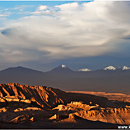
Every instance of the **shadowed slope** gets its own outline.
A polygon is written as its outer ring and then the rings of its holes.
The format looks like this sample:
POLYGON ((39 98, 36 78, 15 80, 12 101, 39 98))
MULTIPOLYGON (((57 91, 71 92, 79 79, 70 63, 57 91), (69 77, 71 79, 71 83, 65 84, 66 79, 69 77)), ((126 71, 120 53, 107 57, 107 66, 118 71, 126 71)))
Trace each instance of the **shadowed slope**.
POLYGON ((41 86, 36 86, 22 85, 15 83, 10 83, 6 84, 0 84, 0 128, 117 128, 118 124, 122 125, 126 125, 130 123, 130 106, 122 107, 122 108, 113 106, 115 105, 115 104, 107 99, 108 98, 88 94, 67 92, 49 87, 41 86))
POLYGON ((55 89, 50 87, 40 86, 36 86, 22 85, 15 83, 10 83, 6 84, 0 84, 0 94, 1 100, 3 99, 7 101, 12 100, 12 101, 18 99, 19 99, 19 101, 25 100, 29 100, 26 102, 31 102, 31 104, 36 104, 42 107, 46 108, 50 108, 55 106, 59 104, 65 104, 72 101, 81 101, 88 104, 90 101, 96 104, 97 103, 102 106, 105 106, 107 101, 108 101, 107 98, 103 97, 96 96, 88 94, 83 94, 67 93, 58 89, 55 89))
POLYGON ((20 99, 18 100, 20 101, 24 100, 22 101, 33 104, 36 104, 40 106, 45 108, 49 108, 56 105, 56 104, 63 103, 64 103, 62 99, 58 97, 56 93, 49 87, 39 86, 34 86, 22 85, 15 83, 10 83, 6 84, 0 84, 0 93, 1 99, 3 99, 7 101, 7 102, 10 101, 16 101, 16 99, 20 99))

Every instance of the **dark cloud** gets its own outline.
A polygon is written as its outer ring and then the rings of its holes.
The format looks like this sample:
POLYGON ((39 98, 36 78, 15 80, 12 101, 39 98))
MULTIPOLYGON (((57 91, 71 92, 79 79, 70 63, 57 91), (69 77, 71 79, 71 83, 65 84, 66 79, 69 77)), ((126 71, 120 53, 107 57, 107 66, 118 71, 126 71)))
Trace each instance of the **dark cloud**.
POLYGON ((5 29, 0 32, 4 35, 11 35, 12 31, 12 29, 5 29))
POLYGON ((130 35, 123 37, 123 39, 127 39, 130 40, 130 35))

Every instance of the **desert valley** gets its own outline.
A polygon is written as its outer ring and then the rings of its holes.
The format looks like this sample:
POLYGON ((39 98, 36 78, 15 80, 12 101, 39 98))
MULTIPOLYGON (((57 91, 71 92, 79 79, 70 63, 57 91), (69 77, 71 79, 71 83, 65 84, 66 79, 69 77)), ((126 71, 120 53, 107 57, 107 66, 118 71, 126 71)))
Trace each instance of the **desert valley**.
MULTIPOLYGON (((82 86, 79 87, 80 91, 72 87, 72 82, 69 82, 69 78, 70 79, 76 80, 76 75, 86 78, 86 83, 89 82, 88 78, 93 78, 90 80, 94 80, 100 75, 100 78, 109 77, 116 77, 116 73, 118 73, 118 77, 122 77, 129 73, 129 70, 117 70, 117 72, 112 70, 101 70, 99 75, 99 70, 95 72, 75 72, 66 67, 59 66, 51 71, 47 72, 42 72, 20 67, 13 68, 9 68, 0 72, 0 74, 2 73, 1 79, 4 79, 4 75, 8 75, 8 79, 5 80, 11 80, 15 83, 0 84, 0 128, 4 128, 8 129, 12 128, 30 128, 28 129, 35 128, 51 128, 51 129, 55 128, 59 129, 60 128, 74 128, 99 129, 97 128, 104 129, 112 129, 120 127, 118 126, 130 125, 130 95, 128 94, 130 91, 127 91, 127 93, 120 93, 121 89, 117 90, 118 93, 114 93, 112 88, 108 89, 106 87, 106 91, 96 91, 99 90, 103 90, 98 88, 99 84, 94 85, 98 87, 95 92, 93 86, 91 89, 87 84, 85 90, 82 89, 82 86), (35 81, 39 79, 38 75, 42 76, 46 74, 47 76, 51 72, 50 82, 54 78, 53 75, 56 74, 55 79, 53 82, 57 79, 59 79, 59 82, 63 82, 67 81, 70 85, 68 87, 74 91, 64 90, 58 86, 57 88, 54 82, 54 88, 50 86, 38 85, 33 86, 29 85, 32 82, 38 83, 35 81), (26 78, 33 78, 33 81, 26 78), (64 76, 65 81, 62 80, 64 76), (19 78, 19 83, 21 84, 17 83, 19 78), (10 72, 13 71, 13 73, 10 72)), ((42 83, 44 84, 45 79, 42 83)))
POLYGON ((77 0, 72 1, 56 0, 30 0, 3 0, 5 1, 0 0, 0 129, 125 129, 130 128, 130 0, 77 0))

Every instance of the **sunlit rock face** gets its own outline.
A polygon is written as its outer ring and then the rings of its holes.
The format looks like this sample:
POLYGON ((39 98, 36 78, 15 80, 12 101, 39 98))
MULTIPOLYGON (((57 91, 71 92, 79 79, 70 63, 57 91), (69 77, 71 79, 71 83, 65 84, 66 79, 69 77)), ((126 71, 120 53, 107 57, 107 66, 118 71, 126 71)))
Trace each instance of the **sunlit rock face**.
MULTIPOLYGON (((105 123, 122 124, 122 125, 125 124, 130 124, 130 107, 120 108, 103 108, 101 107, 97 104, 93 106, 85 104, 84 104, 81 102, 70 102, 72 103, 68 103, 65 107, 65 105, 59 105, 56 107, 52 109, 56 109, 60 112, 57 115, 59 116, 57 117, 56 115, 52 117, 49 119, 59 119, 60 115, 62 119, 63 115, 67 115, 63 112, 67 111, 67 110, 72 112, 73 110, 73 116, 75 115, 82 118, 83 119, 85 119, 93 121, 100 121, 105 123)), ((68 114, 68 117, 70 117, 69 115, 71 114, 68 114)), ((66 117, 67 119, 67 116, 66 117)))
POLYGON ((97 110, 84 111, 80 111, 80 112, 76 114, 79 116, 85 119, 91 120, 94 121, 99 121, 109 123, 126 124, 130 124, 130 108, 101 108, 97 110))
POLYGON ((8 104, 8 106, 12 102, 15 104, 17 104, 17 102, 20 102, 20 104, 30 105, 34 106, 38 106, 42 108, 51 108, 55 106, 60 104, 64 104, 75 100, 81 100, 86 103, 90 102, 90 100, 95 103, 97 103, 103 106, 105 106, 106 102, 107 102, 107 98, 94 96, 87 94, 89 95, 69 93, 58 89, 50 88, 52 87, 40 86, 35 86, 23 85, 15 83, 9 83, 7 84, 0 84, 0 95, 1 93, 0 101, 4 103, 2 104, 8 104))
POLYGON ((55 106, 57 104, 64 103, 62 99, 58 97, 58 95, 54 92, 52 88, 48 87, 40 86, 34 86, 22 85, 15 83, 9 83, 7 84, 0 84, 0 93, 1 97, 0 98, 0 102, 6 103, 15 102, 19 102, 25 104, 29 104, 31 105, 36 104, 36 105, 41 107, 48 108, 55 106))
POLYGON ((0 121, 3 124, 0 124, 0 128, 57 128, 112 128, 117 128, 117 125, 123 125, 130 124, 130 105, 129 101, 125 106, 122 104, 119 96, 122 96, 122 98, 129 98, 128 96, 118 93, 110 94, 112 93, 96 92, 91 92, 91 94, 83 93, 66 92, 61 90, 43 86, 36 86, 22 85, 15 83, 10 83, 6 84, 0 84, 0 121), (119 102, 115 104, 115 100, 119 102), (104 96, 105 97, 101 97, 101 95, 104 96))

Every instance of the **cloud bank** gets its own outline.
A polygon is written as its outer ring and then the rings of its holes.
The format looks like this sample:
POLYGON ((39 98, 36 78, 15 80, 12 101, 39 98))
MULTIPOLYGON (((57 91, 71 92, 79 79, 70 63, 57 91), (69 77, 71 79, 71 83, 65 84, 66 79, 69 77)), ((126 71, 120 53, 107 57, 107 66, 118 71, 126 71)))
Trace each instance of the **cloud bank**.
MULTIPOLYGON (((0 58, 5 62, 16 62, 14 63, 20 62, 40 60, 44 60, 45 63, 52 60, 72 58, 75 57, 85 57, 94 56, 111 55, 115 54, 118 56, 130 56, 130 53, 127 51, 126 53, 127 46, 129 46, 130 40, 130 14, 129 16, 130 8, 130 2, 122 2, 104 1, 106 2, 100 1, 95 1, 93 2, 79 4, 78 2, 69 3, 60 5, 56 5, 53 7, 49 7, 45 5, 40 5, 35 11, 30 13, 30 15, 20 18, 16 20, 8 20, 4 21, 4 26, 0 30, 1 31, 0 38, 1 39, 0 44, 0 58)), ((3 17, 1 13, 0 17, 3 17)))

